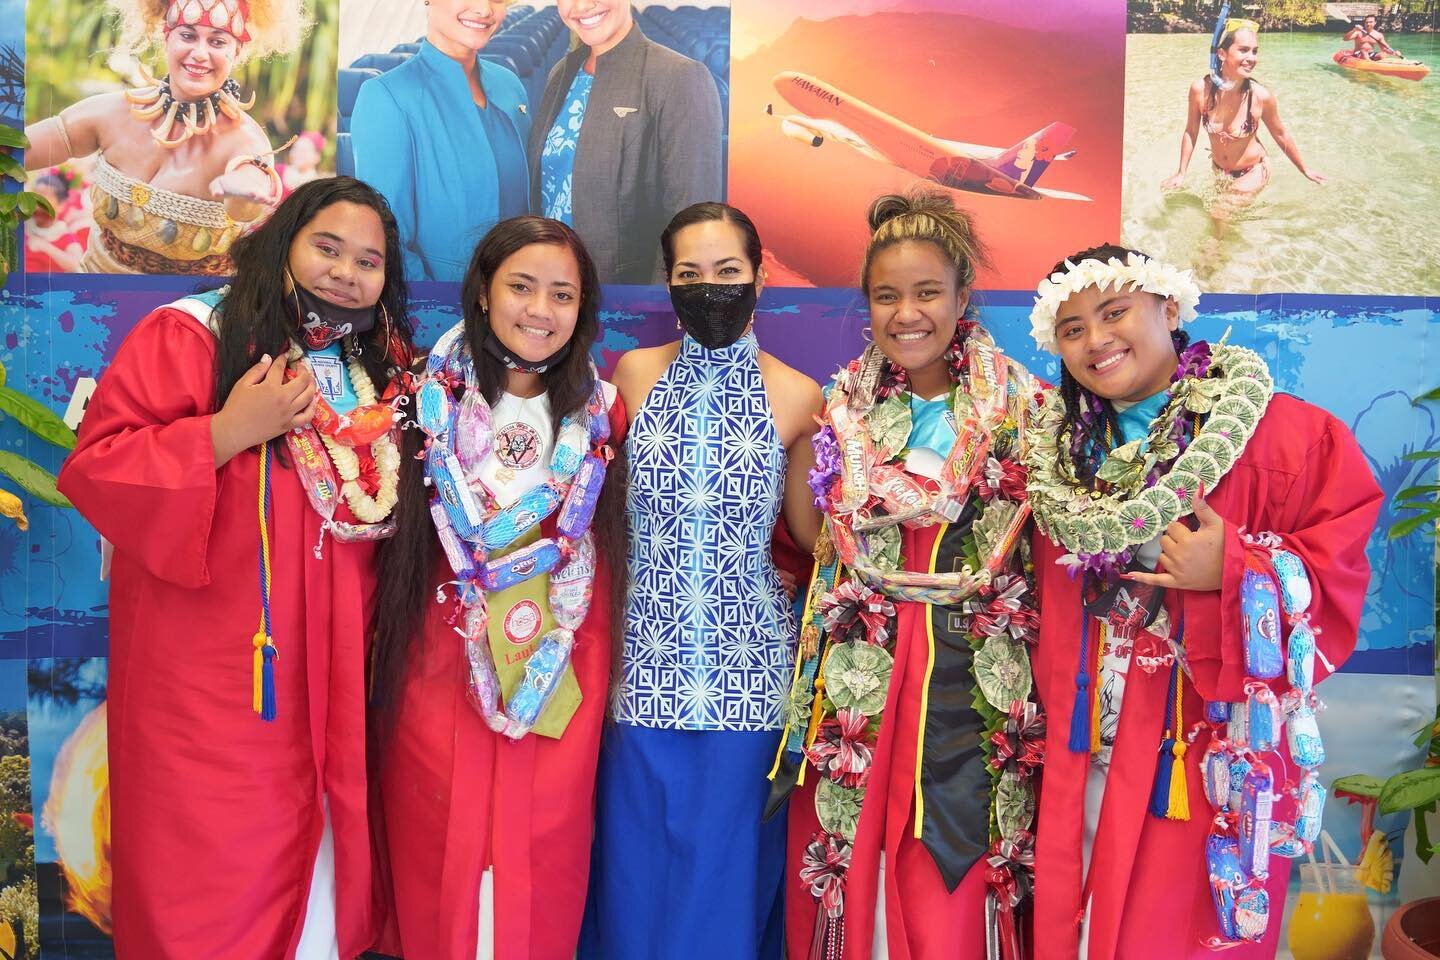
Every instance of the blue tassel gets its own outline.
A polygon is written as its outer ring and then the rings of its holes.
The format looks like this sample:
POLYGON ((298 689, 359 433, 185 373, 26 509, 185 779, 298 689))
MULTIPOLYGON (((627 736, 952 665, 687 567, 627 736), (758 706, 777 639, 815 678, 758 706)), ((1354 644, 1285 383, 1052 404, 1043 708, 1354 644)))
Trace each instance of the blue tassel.
POLYGON ((276 648, 272 645, 267 645, 262 650, 264 661, 262 671, 262 707, 260 715, 263 721, 273 721, 277 715, 277 706, 274 674, 275 668, 274 663, 277 653, 276 648))
POLYGON ((1171 781, 1175 759, 1173 748, 1177 741, 1167 738, 1161 742, 1156 774, 1148 809, 1151 815, 1162 819, 1167 817, 1169 806, 1171 781))
POLYGON ((1082 642, 1080 656, 1080 667, 1076 677, 1076 691, 1072 712, 1068 748, 1073 753, 1089 753, 1091 749, 1091 706, 1089 692, 1090 680, 1088 669, 1090 657, 1088 636, 1090 615, 1082 610, 1082 642))

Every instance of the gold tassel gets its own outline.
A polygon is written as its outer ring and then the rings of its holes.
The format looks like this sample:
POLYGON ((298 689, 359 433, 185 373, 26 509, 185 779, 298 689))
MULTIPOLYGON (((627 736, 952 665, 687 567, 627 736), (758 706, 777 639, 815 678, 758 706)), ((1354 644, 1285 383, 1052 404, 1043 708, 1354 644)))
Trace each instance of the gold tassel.
POLYGON ((1185 765, 1186 743, 1177 737, 1171 750, 1174 758, 1170 780, 1168 806, 1165 817, 1170 820, 1183 821, 1191 820, 1188 800, 1188 786, 1185 765))

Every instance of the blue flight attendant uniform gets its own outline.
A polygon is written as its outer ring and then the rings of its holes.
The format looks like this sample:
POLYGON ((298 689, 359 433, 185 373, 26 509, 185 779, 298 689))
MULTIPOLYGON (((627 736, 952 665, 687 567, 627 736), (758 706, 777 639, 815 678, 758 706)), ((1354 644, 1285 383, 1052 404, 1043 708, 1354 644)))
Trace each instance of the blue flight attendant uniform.
POLYGON ((461 280, 477 242, 496 222, 528 211, 530 192, 525 146, 530 126, 523 84, 513 73, 489 61, 479 59, 480 81, 488 102, 483 109, 474 104, 462 66, 425 41, 413 58, 361 85, 351 122, 357 176, 384 194, 397 219, 404 253, 406 280, 461 280))
POLYGON ((782 503, 786 459, 761 378, 756 339, 751 332, 729 347, 709 351, 686 335, 676 357, 635 415, 625 444, 629 463, 630 583, 620 686, 600 756, 596 833, 589 900, 579 955, 582 960, 670 960, 674 957, 778 960, 781 954, 785 816, 761 823, 793 664, 795 624, 772 559, 771 538, 782 503))

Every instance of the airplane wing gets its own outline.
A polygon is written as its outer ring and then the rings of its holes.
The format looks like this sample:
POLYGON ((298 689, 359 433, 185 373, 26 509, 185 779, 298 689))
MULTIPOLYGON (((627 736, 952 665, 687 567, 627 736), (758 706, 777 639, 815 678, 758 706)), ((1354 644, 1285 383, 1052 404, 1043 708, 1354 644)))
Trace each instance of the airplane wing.
POLYGON ((810 143, 818 148, 826 138, 843 143, 875 161, 888 163, 888 159, 874 149, 863 137, 836 121, 816 118, 798 114, 784 117, 781 121, 782 132, 793 139, 810 143))

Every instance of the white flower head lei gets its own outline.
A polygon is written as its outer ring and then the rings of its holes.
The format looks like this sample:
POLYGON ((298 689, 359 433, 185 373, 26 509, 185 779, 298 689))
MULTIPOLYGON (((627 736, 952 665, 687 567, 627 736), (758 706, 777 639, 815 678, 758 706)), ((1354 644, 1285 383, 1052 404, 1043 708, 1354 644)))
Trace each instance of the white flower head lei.
POLYGON ((1037 285, 1035 305, 1031 313, 1032 335, 1038 347, 1052 354, 1059 353, 1055 329, 1059 307, 1070 296, 1089 287, 1119 291, 1125 288, 1145 292, 1176 301, 1179 307, 1178 322, 1182 325, 1196 318, 1201 292, 1192 272, 1135 252, 1130 252, 1124 262, 1114 257, 1104 261, 1086 258, 1077 263, 1069 259, 1064 261, 1065 271, 1054 273, 1037 285))

